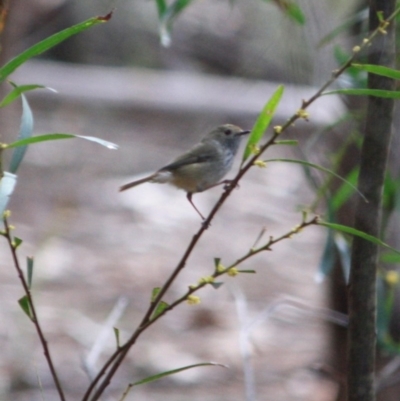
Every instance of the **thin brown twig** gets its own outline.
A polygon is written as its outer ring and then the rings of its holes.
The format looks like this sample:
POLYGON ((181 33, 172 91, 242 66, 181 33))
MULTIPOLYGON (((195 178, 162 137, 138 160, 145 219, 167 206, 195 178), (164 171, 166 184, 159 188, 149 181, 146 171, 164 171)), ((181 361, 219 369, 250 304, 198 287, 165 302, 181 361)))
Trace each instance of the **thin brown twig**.
MULTIPOLYGON (((105 389, 110 383, 112 378, 132 346, 136 341, 139 336, 148 326, 154 322, 151 318, 157 306, 175 279, 185 266, 187 261, 199 240, 205 231, 210 225, 215 215, 238 184, 240 180, 253 165, 260 155, 264 152, 271 146, 275 144, 276 139, 299 119, 306 118, 301 112, 305 110, 315 101, 322 96, 324 91, 343 74, 346 69, 349 68, 360 52, 368 46, 375 36, 381 33, 381 27, 373 32, 363 41, 361 45, 353 49, 353 55, 338 69, 332 72, 332 76, 316 93, 307 100, 303 100, 299 111, 294 114, 281 126, 279 130, 275 129, 271 137, 265 144, 261 146, 258 154, 252 156, 239 171, 231 182, 225 189, 198 231, 194 235, 187 248, 177 265, 170 276, 160 290, 155 298, 151 302, 140 324, 125 345, 116 350, 105 364, 86 391, 82 401, 97 401, 105 389), (106 373, 104 378, 91 399, 90 396, 97 384, 106 373), (107 369, 111 366, 107 374, 107 369)), ((383 22, 387 23, 395 18, 396 15, 400 12, 400 8, 383 22)), ((241 259, 245 260, 255 254, 254 252, 246 255, 241 259)), ((191 294, 190 290, 186 295, 191 294)), ((171 305, 176 306, 175 303, 171 305)))
POLYGON ((57 374, 53 363, 47 341, 43 333, 36 311, 30 289, 26 281, 18 259, 17 248, 11 234, 11 229, 6 216, 3 217, 5 230, 3 234, 6 239, 9 246, 14 264, 28 301, 31 314, 30 318, 35 327, 41 343, 46 361, 48 365, 55 385, 61 401, 65 401, 65 396, 57 374))

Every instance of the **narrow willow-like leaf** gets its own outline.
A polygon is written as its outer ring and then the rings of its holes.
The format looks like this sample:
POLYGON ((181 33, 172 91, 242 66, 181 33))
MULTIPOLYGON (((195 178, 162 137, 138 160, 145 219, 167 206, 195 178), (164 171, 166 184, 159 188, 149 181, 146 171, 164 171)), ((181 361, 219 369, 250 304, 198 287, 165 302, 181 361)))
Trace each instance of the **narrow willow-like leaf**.
POLYGON ((204 362, 206 363, 201 363, 190 365, 189 365, 179 368, 167 371, 154 375, 148 377, 144 379, 131 384, 130 387, 144 384, 149 383, 167 376, 171 375, 190 369, 205 366, 212 366, 227 367, 226 365, 210 362, 204 362))
POLYGON ((351 250, 349 245, 345 238, 341 233, 336 231, 334 237, 336 248, 339 254, 342 269, 344 278, 347 285, 350 279, 351 261, 351 250))
POLYGON ((33 320, 32 310, 31 309, 28 297, 27 298, 27 295, 24 296, 18 300, 18 302, 20 306, 26 315, 32 320, 33 320))
POLYGON ((0 218, 2 218, 3 214, 7 207, 10 197, 14 190, 16 184, 17 178, 17 176, 8 172, 4 172, 2 178, 0 178, 0 218))
POLYGON ((118 328, 114 327, 113 329, 116 341, 117 347, 119 350, 120 346, 120 332, 118 328))
POLYGON ((368 202, 368 201, 364 195, 350 182, 333 171, 319 165, 305 161, 301 160, 291 159, 268 159, 263 161, 267 162, 265 163, 274 162, 284 162, 295 163, 314 168, 333 175, 337 178, 344 182, 352 188, 361 196, 364 201, 368 202))
POLYGON ((27 280, 28 286, 30 289, 32 285, 33 271, 34 265, 34 261, 33 257, 27 257, 27 280))
POLYGON ((11 60, 0 69, 0 82, 4 81, 8 76, 29 59, 38 55, 46 51, 67 39, 68 38, 81 32, 97 24, 107 22, 111 17, 113 13, 110 13, 103 17, 95 17, 61 31, 45 39, 29 48, 11 60))
POLYGON ((382 254, 380 258, 381 262, 391 264, 399 264, 400 262, 400 254, 399 254, 392 252, 389 251, 382 254))
POLYGON ((318 42, 317 47, 319 48, 333 41, 337 36, 345 34, 352 28, 357 24, 365 21, 368 17, 368 11, 366 7, 363 10, 357 13, 351 13, 351 16, 343 23, 339 25, 335 26, 335 28, 325 36, 318 42))
POLYGON ((14 148, 31 144, 49 141, 65 139, 76 138, 83 139, 94 142, 113 150, 118 149, 118 145, 108 141, 99 138, 87 136, 83 136, 63 133, 53 133, 49 134, 45 134, 36 136, 29 138, 16 141, 12 143, 3 145, 4 149, 10 148, 14 148))
POLYGON ((321 259, 319 263, 318 271, 316 275, 316 281, 319 283, 323 281, 331 272, 335 262, 335 254, 334 233, 332 230, 328 230, 328 235, 326 239, 324 248, 321 259))
POLYGON ((259 115, 252 130, 242 157, 242 163, 252 154, 255 148, 267 129, 275 113, 277 107, 280 101, 284 91, 284 86, 280 85, 268 101, 259 115))
POLYGON ((325 92, 321 95, 341 94, 345 95, 366 96, 371 96, 385 98, 399 99, 400 97, 400 91, 394 91, 374 89, 340 89, 336 90, 325 92))
POLYGON ((366 71, 374 74, 391 78, 398 80, 400 79, 400 71, 390 68, 378 65, 364 64, 352 64, 352 66, 358 69, 366 71))
MULTIPOLYGON (((22 114, 19 134, 18 137, 19 141, 28 140, 31 138, 33 131, 33 127, 34 121, 32 112, 25 96, 21 93, 22 107, 22 114)), ((21 146, 14 150, 10 163, 9 170, 12 173, 16 173, 23 159, 26 152, 27 148, 26 146, 21 146)))
POLYGON ((359 167, 355 167, 346 177, 346 182, 341 185, 336 191, 333 196, 331 200, 332 204, 333 211, 338 211, 343 205, 355 192, 356 185, 359 172, 359 167), (353 186, 349 186, 348 184, 349 183, 353 186))
POLYGON ((279 140, 275 141, 275 144, 278 145, 289 145, 293 146, 294 145, 298 145, 298 141, 296 140, 279 140))
POLYGON ((238 270, 239 273, 245 273, 254 274, 257 272, 254 270, 238 270))
POLYGON ((277 5, 279 9, 283 11, 286 15, 301 25, 304 25, 305 21, 305 16, 300 7, 292 0, 263 0, 266 2, 271 2, 277 5))
POLYGON ((396 253, 400 255, 400 251, 399 251, 385 243, 378 238, 348 226, 338 224, 334 223, 330 223, 322 221, 319 221, 318 224, 319 225, 339 231, 356 236, 360 237, 377 245, 379 245, 391 250, 396 253))
POLYGON ((193 0, 175 0, 172 4, 165 9, 160 20, 160 32, 161 44, 166 47, 170 46, 171 42, 171 32, 174 20, 193 0))
POLYGON ((153 320, 154 319, 158 317, 164 310, 168 308, 169 304, 163 301, 160 301, 155 309, 151 319, 153 320))
POLYGON ((41 85, 32 84, 30 85, 23 85, 14 87, 4 98, 0 103, 0 107, 4 107, 8 105, 17 99, 23 93, 37 89, 47 89, 52 91, 56 91, 54 89, 41 85))
POLYGON ((161 20, 161 19, 165 13, 166 9, 167 9, 167 5, 165 1, 166 0, 155 0, 156 2, 159 19, 161 20))
POLYGON ((285 11, 287 15, 289 17, 300 25, 304 25, 306 20, 304 14, 302 10, 297 4, 293 2, 289 2, 286 7, 285 11))

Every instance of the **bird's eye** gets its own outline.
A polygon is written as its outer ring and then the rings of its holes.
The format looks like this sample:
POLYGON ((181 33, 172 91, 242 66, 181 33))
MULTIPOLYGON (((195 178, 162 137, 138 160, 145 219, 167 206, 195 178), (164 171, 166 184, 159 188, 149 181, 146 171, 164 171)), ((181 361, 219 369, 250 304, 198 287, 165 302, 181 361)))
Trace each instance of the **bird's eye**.
POLYGON ((232 134, 232 131, 229 129, 227 129, 223 132, 226 133, 224 134, 228 136, 232 134))

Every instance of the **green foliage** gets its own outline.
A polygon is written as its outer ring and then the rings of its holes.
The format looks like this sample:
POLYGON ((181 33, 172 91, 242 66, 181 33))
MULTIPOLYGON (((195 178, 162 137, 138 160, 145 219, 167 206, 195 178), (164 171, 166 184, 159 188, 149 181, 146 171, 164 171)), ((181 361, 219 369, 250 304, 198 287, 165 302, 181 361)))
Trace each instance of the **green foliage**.
POLYGON ((95 17, 61 31, 43 40, 24 51, 4 65, 0 70, 0 83, 2 82, 13 72, 20 66, 30 59, 47 51, 70 37, 90 28, 95 25, 106 22, 111 18, 112 14, 111 13, 103 17, 95 17))
MULTIPOLYGON (((19 134, 17 140, 10 144, 0 144, 0 213, 2 214, 6 208, 10 197, 13 192, 17 178, 16 173, 24 157, 29 144, 51 140, 71 138, 80 138, 96 142, 110 149, 115 149, 118 147, 114 144, 94 137, 83 136, 68 134, 49 134, 40 136, 32 137, 34 121, 33 114, 24 93, 35 89, 46 88, 42 85, 36 84, 25 85, 19 86, 10 81, 13 88, 0 103, 0 107, 4 107, 8 105, 19 97, 21 97, 22 105, 22 113, 19 134), (13 153, 8 171, 3 171, 2 160, 2 150, 15 148, 13 153)), ((0 83, 4 81, 12 73, 19 67, 30 59, 46 51, 72 36, 100 23, 106 22, 110 19, 112 14, 111 13, 103 17, 95 17, 61 31, 43 40, 29 48, 15 57, 0 68, 0 83)))
POLYGON ((34 261, 33 257, 27 257, 27 283, 29 288, 33 287, 32 286, 33 271, 34 265, 34 261))
POLYGON ((18 98, 23 93, 37 89, 46 89, 53 90, 49 88, 42 85, 24 85, 18 86, 12 83, 14 87, 4 98, 0 103, 0 107, 4 107, 8 105, 18 98))
POLYGON ((325 172, 334 176, 344 182, 347 187, 350 187, 352 192, 355 191, 366 201, 366 200, 365 196, 361 193, 353 183, 340 176, 340 175, 329 169, 319 165, 304 160, 288 159, 282 158, 280 159, 269 159, 265 160, 266 163, 273 162, 283 162, 294 163, 302 165, 307 167, 311 167, 321 171, 325 172))
MULTIPOLYGON (((20 129, 18 137, 19 141, 29 140, 32 134, 34 121, 32 112, 30 107, 24 95, 21 94, 22 104, 22 113, 20 129)), ((23 159, 27 149, 27 146, 21 146, 14 150, 10 164, 9 169, 10 172, 15 174, 17 171, 19 166, 23 159)))
POLYGON ((265 132, 269 126, 272 119, 275 113, 277 107, 282 97, 284 90, 284 86, 280 85, 268 101, 259 115, 255 123, 248 139, 246 147, 244 151, 242 159, 242 163, 246 161, 248 157, 256 152, 256 148, 258 144, 265 132))
POLYGON ((3 144, 3 149, 7 149, 14 148, 23 147, 27 145, 37 143, 65 139, 75 138, 82 139, 97 143, 109 149, 118 149, 118 145, 108 141, 95 137, 78 135, 63 133, 52 133, 50 134, 46 134, 35 136, 29 138, 23 139, 18 140, 9 144, 3 144))
POLYGON ((266 2, 271 2, 275 3, 284 14, 300 25, 304 25, 306 21, 305 15, 300 7, 295 1, 291 0, 263 0, 266 2))
POLYGON ((33 316, 32 311, 30 304, 29 299, 27 295, 25 295, 19 299, 18 302, 21 308, 24 312, 30 319, 31 320, 33 320, 33 316))
POLYGON ((400 251, 388 245, 378 238, 374 236, 368 234, 362 231, 360 231, 351 227, 339 224, 326 222, 321 220, 318 224, 325 227, 343 232, 344 233, 359 237, 364 239, 375 244, 386 248, 400 255, 400 251))
POLYGON ((132 383, 131 386, 135 386, 149 383, 160 379, 183 371, 199 367, 208 366, 214 366, 227 367, 224 365, 211 362, 203 362, 205 363, 201 363, 190 365, 189 365, 179 368, 167 371, 154 375, 148 377, 139 381, 132 383))
POLYGON ((383 76, 397 80, 399 80, 400 78, 400 71, 390 68, 378 65, 363 64, 359 64, 353 63, 352 66, 353 67, 357 69, 371 73, 378 75, 383 76))
POLYGON ((117 348, 120 348, 120 332, 118 328, 114 327, 113 329, 116 341, 117 348))
POLYGON ((400 99, 400 91, 381 90, 377 89, 354 89, 350 88, 348 89, 340 89, 324 92, 323 96, 324 95, 339 94, 345 95, 362 96, 372 96, 376 97, 396 99, 400 99))
POLYGON ((171 34, 173 26, 174 21, 178 16, 193 0, 174 0, 169 6, 166 0, 155 0, 157 6, 160 28, 159 26, 160 36, 161 42, 163 46, 168 47, 171 42, 171 34))
POLYGON ((169 304, 163 301, 160 301, 157 305, 151 318, 152 320, 155 319, 169 307, 169 304))

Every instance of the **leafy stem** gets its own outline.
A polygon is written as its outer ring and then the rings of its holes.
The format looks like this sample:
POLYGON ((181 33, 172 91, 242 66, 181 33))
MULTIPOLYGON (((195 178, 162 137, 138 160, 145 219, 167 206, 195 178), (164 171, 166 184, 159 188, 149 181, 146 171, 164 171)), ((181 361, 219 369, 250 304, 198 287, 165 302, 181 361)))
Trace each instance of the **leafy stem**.
POLYGON ((31 292, 20 265, 17 253, 17 249, 21 242, 21 240, 13 238, 11 231, 11 227, 8 222, 7 217, 7 212, 3 215, 4 229, 1 234, 5 237, 11 252, 14 265, 24 290, 29 309, 29 316, 36 329, 39 338, 42 345, 43 351, 59 396, 61 401, 65 401, 65 396, 53 363, 47 341, 43 333, 36 311, 31 292))

